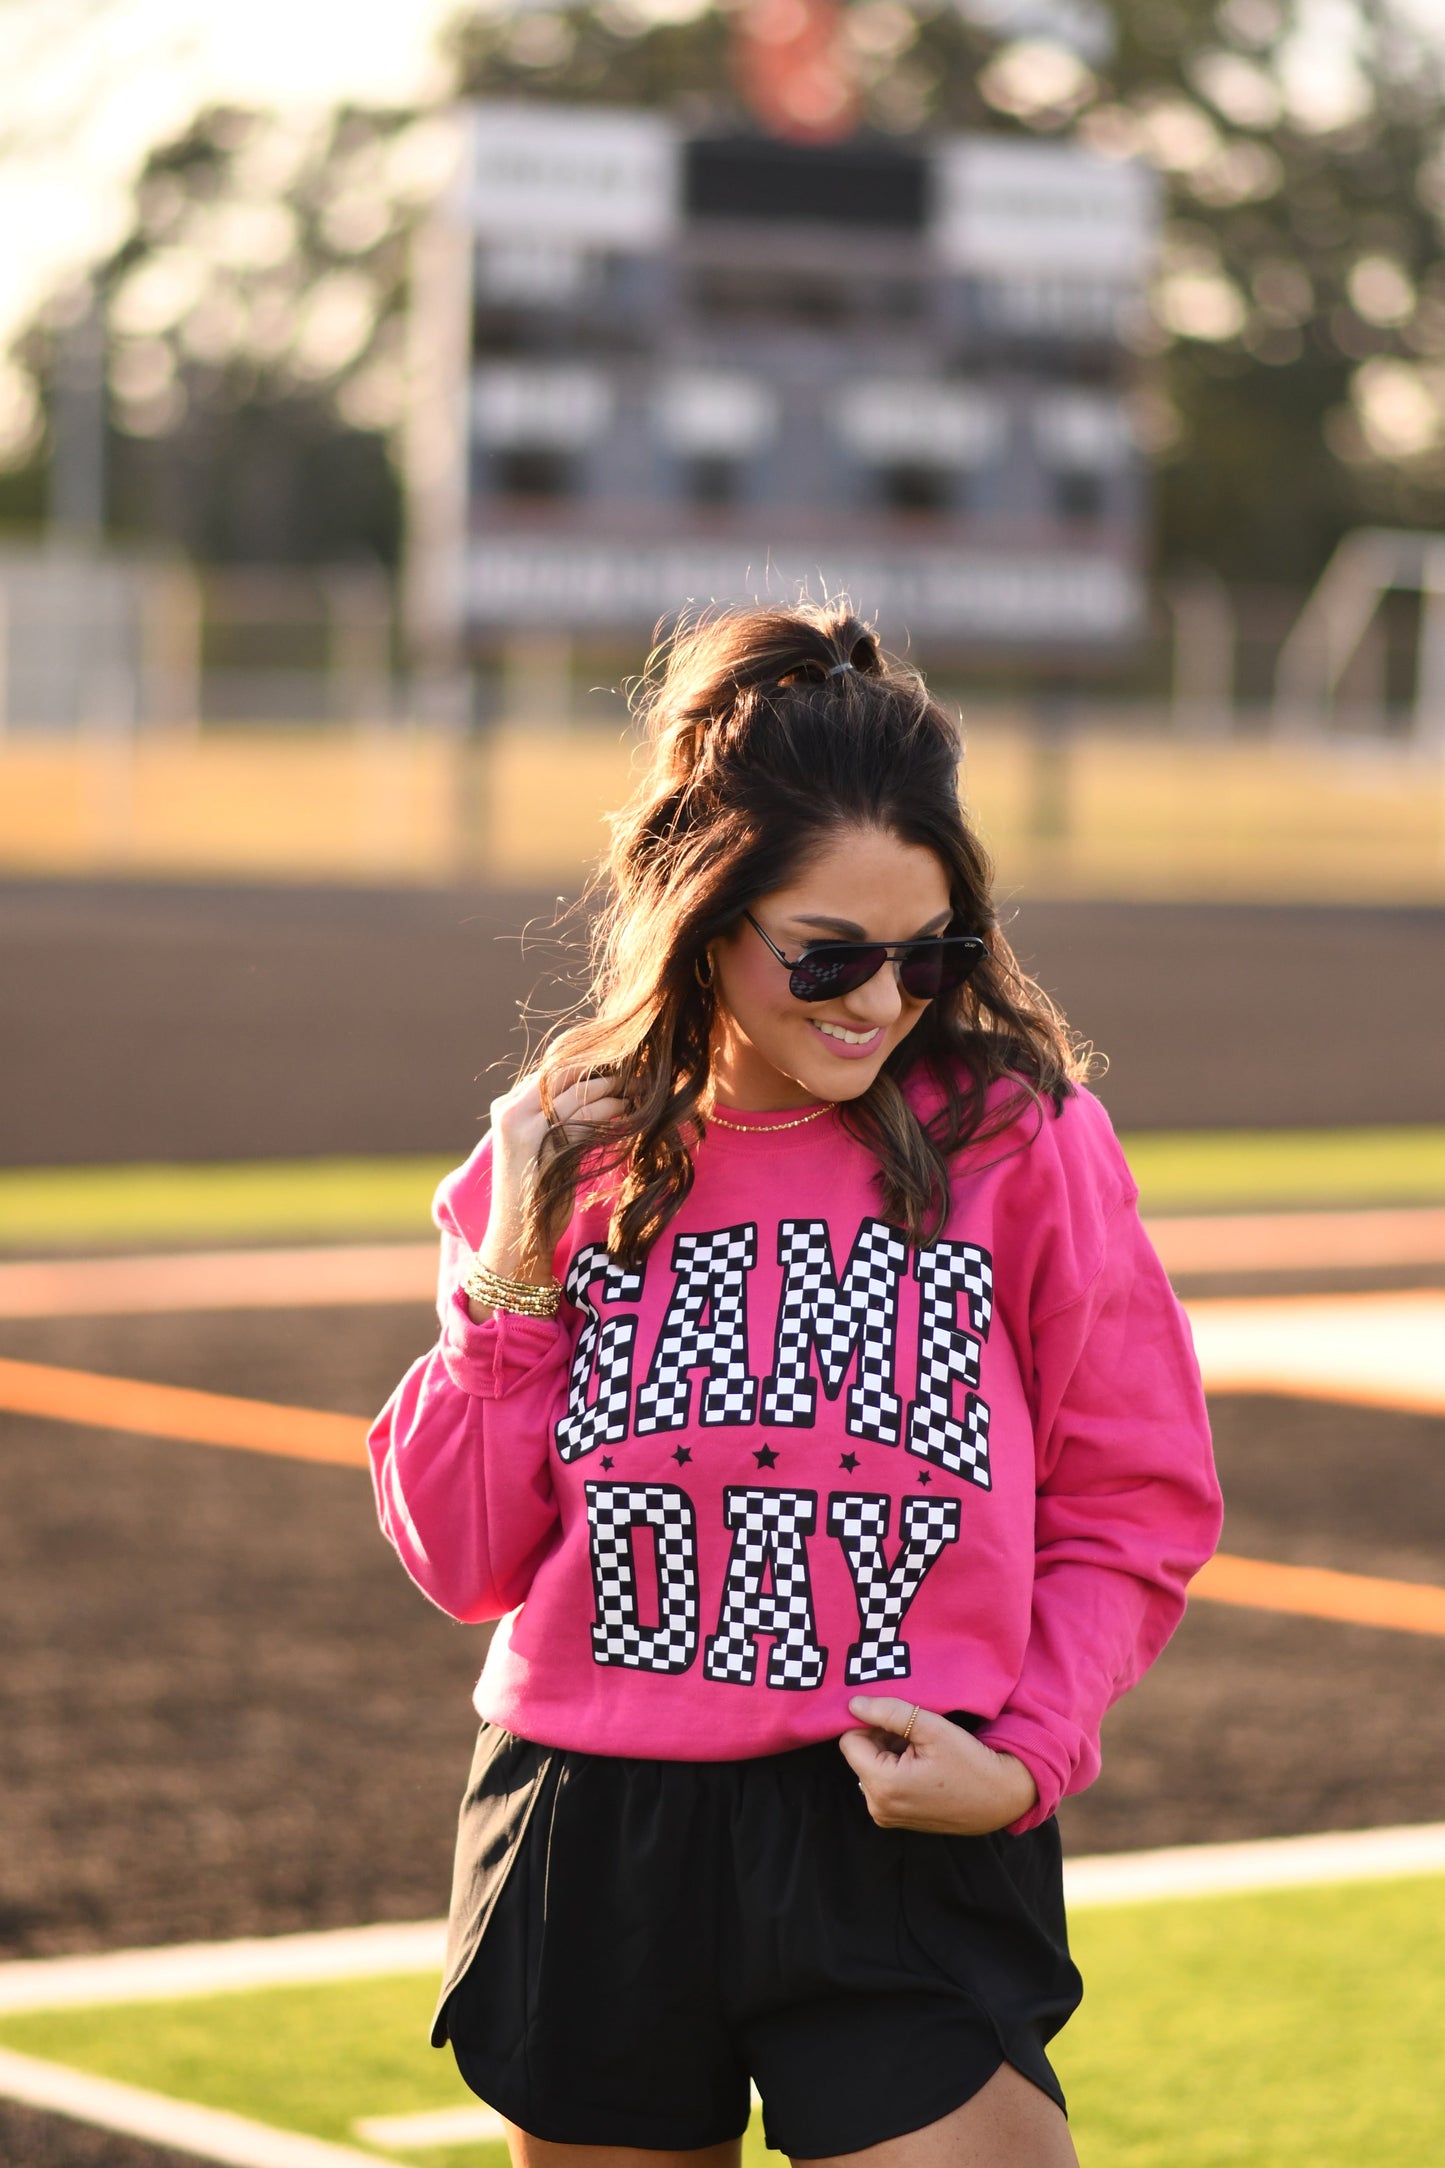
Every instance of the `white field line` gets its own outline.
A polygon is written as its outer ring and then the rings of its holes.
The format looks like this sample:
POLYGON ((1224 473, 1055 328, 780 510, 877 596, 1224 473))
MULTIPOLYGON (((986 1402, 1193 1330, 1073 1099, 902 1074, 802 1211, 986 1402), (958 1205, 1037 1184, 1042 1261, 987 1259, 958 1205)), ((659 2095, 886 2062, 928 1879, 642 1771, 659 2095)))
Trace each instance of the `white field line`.
POLYGON ((1185 1305, 1205 1386, 1216 1393, 1262 1391, 1445 1414, 1445 1289, 1426 1288, 1399 1292, 1319 1296, 1190 1299, 1185 1305))
POLYGON ((1445 1873, 1445 1823, 1159 1849, 1129 1854, 1092 1856, 1064 1862, 1066 1904, 1074 1911, 1167 1899, 1204 1898, 1235 1892, 1317 1886, 1445 1873))
MULTIPOLYGON (((20 1960, 0 1965, 0 2013, 173 1999, 270 1987, 442 1971, 447 1924, 436 1921, 126 1951, 94 1956, 20 1960)), ((1065 1860, 1066 1901, 1075 1908, 1445 1872, 1445 1823, 1181 1847, 1065 1860)))
POLYGON ((400 2151, 505 2140, 506 2122, 497 2112, 480 2103, 400 2115, 357 2118, 351 2128, 366 2143, 400 2151))
MULTIPOLYGON (((83 1315, 429 1301, 435 1293, 437 1250, 434 1242, 398 1244, 336 1245, 155 1254, 93 1259, 31 1260, 0 1263, 0 1318, 83 1315)), ((1196 1275, 1281 1270, 1370 1268, 1445 1264, 1445 1207, 1378 1210, 1152 1217, 1145 1223, 1168 1271, 1196 1275)))
POLYGON ((0 2049, 0 2097, 234 2168, 375 2168, 379 2156, 257 2123, 227 2112, 211 2109, 0 2049))
POLYGON ((0 2014, 28 2010, 126 2002, 160 2001, 256 1988, 419 1973, 440 1973, 445 1955, 446 1921, 428 1921, 113 1952, 99 1955, 26 1960, 0 1964, 0 2014))
MULTIPOLYGON (((362 2117, 354 2121, 351 2128, 365 2142, 400 2151, 506 2140, 506 2122, 496 2111, 479 2103, 396 2116, 362 2117)), ((750 2087, 752 2104, 758 2106, 761 2096, 755 2083, 750 2087)))

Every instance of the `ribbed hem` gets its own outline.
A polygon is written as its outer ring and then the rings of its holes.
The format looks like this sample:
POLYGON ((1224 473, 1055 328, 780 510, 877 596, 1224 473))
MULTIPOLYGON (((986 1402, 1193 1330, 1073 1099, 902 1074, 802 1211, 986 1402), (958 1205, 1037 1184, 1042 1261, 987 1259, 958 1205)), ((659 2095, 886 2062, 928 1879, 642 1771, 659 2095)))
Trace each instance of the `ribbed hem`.
POLYGON ((1059 1766, 1058 1743, 1040 1727, 1016 1713, 1006 1712, 982 1727, 976 1736, 996 1753, 1008 1753, 1023 1763, 1035 1781, 1039 1799, 1027 1813, 1005 1827, 1003 1834, 1021 1835, 1041 1825, 1054 1814, 1064 1794, 1069 1772, 1059 1766))
POLYGON ((538 1319, 502 1311, 483 1324, 472 1319, 465 1294, 460 1288, 455 1290, 442 1326, 441 1356, 450 1380, 461 1391, 478 1398, 498 1399, 556 1352, 566 1330, 559 1319, 538 1319))

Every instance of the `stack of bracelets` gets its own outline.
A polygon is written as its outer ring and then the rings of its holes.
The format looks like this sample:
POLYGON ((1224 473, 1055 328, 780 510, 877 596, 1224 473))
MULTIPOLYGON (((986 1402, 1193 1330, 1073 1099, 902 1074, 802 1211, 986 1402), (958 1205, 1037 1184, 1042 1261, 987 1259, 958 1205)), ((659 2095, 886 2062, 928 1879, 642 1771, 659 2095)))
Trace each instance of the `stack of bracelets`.
POLYGON ((561 1290, 558 1282, 541 1284, 498 1273, 484 1264, 479 1257, 474 1257, 471 1267, 462 1284, 464 1294, 479 1304, 529 1317, 550 1319, 557 1314, 561 1290))

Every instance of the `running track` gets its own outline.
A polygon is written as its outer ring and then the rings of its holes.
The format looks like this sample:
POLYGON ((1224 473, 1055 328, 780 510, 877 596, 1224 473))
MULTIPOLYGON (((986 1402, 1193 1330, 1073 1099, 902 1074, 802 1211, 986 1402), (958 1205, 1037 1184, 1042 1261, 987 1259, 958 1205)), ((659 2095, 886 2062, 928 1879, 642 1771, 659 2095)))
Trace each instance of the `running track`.
MULTIPOLYGON (((1273 1392, 1445 1415, 1445 1290, 1426 1288, 1392 1293, 1190 1300, 1188 1310, 1208 1391, 1273 1392)), ((432 1297, 436 1250, 428 1243, 15 1263, 0 1266, 0 1317, 121 1314, 218 1308, 284 1308, 337 1303, 399 1303, 432 1297)), ((0 1360, 0 1410, 100 1428, 342 1465, 364 1466, 366 1425, 358 1418, 34 1363, 0 1360)), ((1150 1231, 1169 1269, 1191 1275, 1331 1263, 1369 1267, 1445 1264, 1445 1210, 1264 1215, 1154 1221, 1150 1231)), ((1445 1588, 1220 1554, 1195 1579, 1192 1595, 1215 1602, 1445 1636, 1445 1588)))

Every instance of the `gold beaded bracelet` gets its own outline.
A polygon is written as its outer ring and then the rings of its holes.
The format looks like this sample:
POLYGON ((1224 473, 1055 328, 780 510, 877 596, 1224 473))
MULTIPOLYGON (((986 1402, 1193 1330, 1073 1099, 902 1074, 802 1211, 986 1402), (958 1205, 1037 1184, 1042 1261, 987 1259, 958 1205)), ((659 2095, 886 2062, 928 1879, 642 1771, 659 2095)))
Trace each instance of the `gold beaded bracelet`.
POLYGON ((561 1291, 559 1282, 536 1283, 492 1271, 477 1256, 462 1284, 464 1294, 480 1304, 520 1315, 538 1318, 553 1318, 557 1313, 561 1291))
POLYGON ((517 1276, 507 1274, 486 1265, 477 1254, 473 1261, 473 1268, 487 1276, 491 1281, 503 1288, 530 1295, 540 1289, 547 1290, 558 1284, 554 1282, 539 1283, 517 1276))

